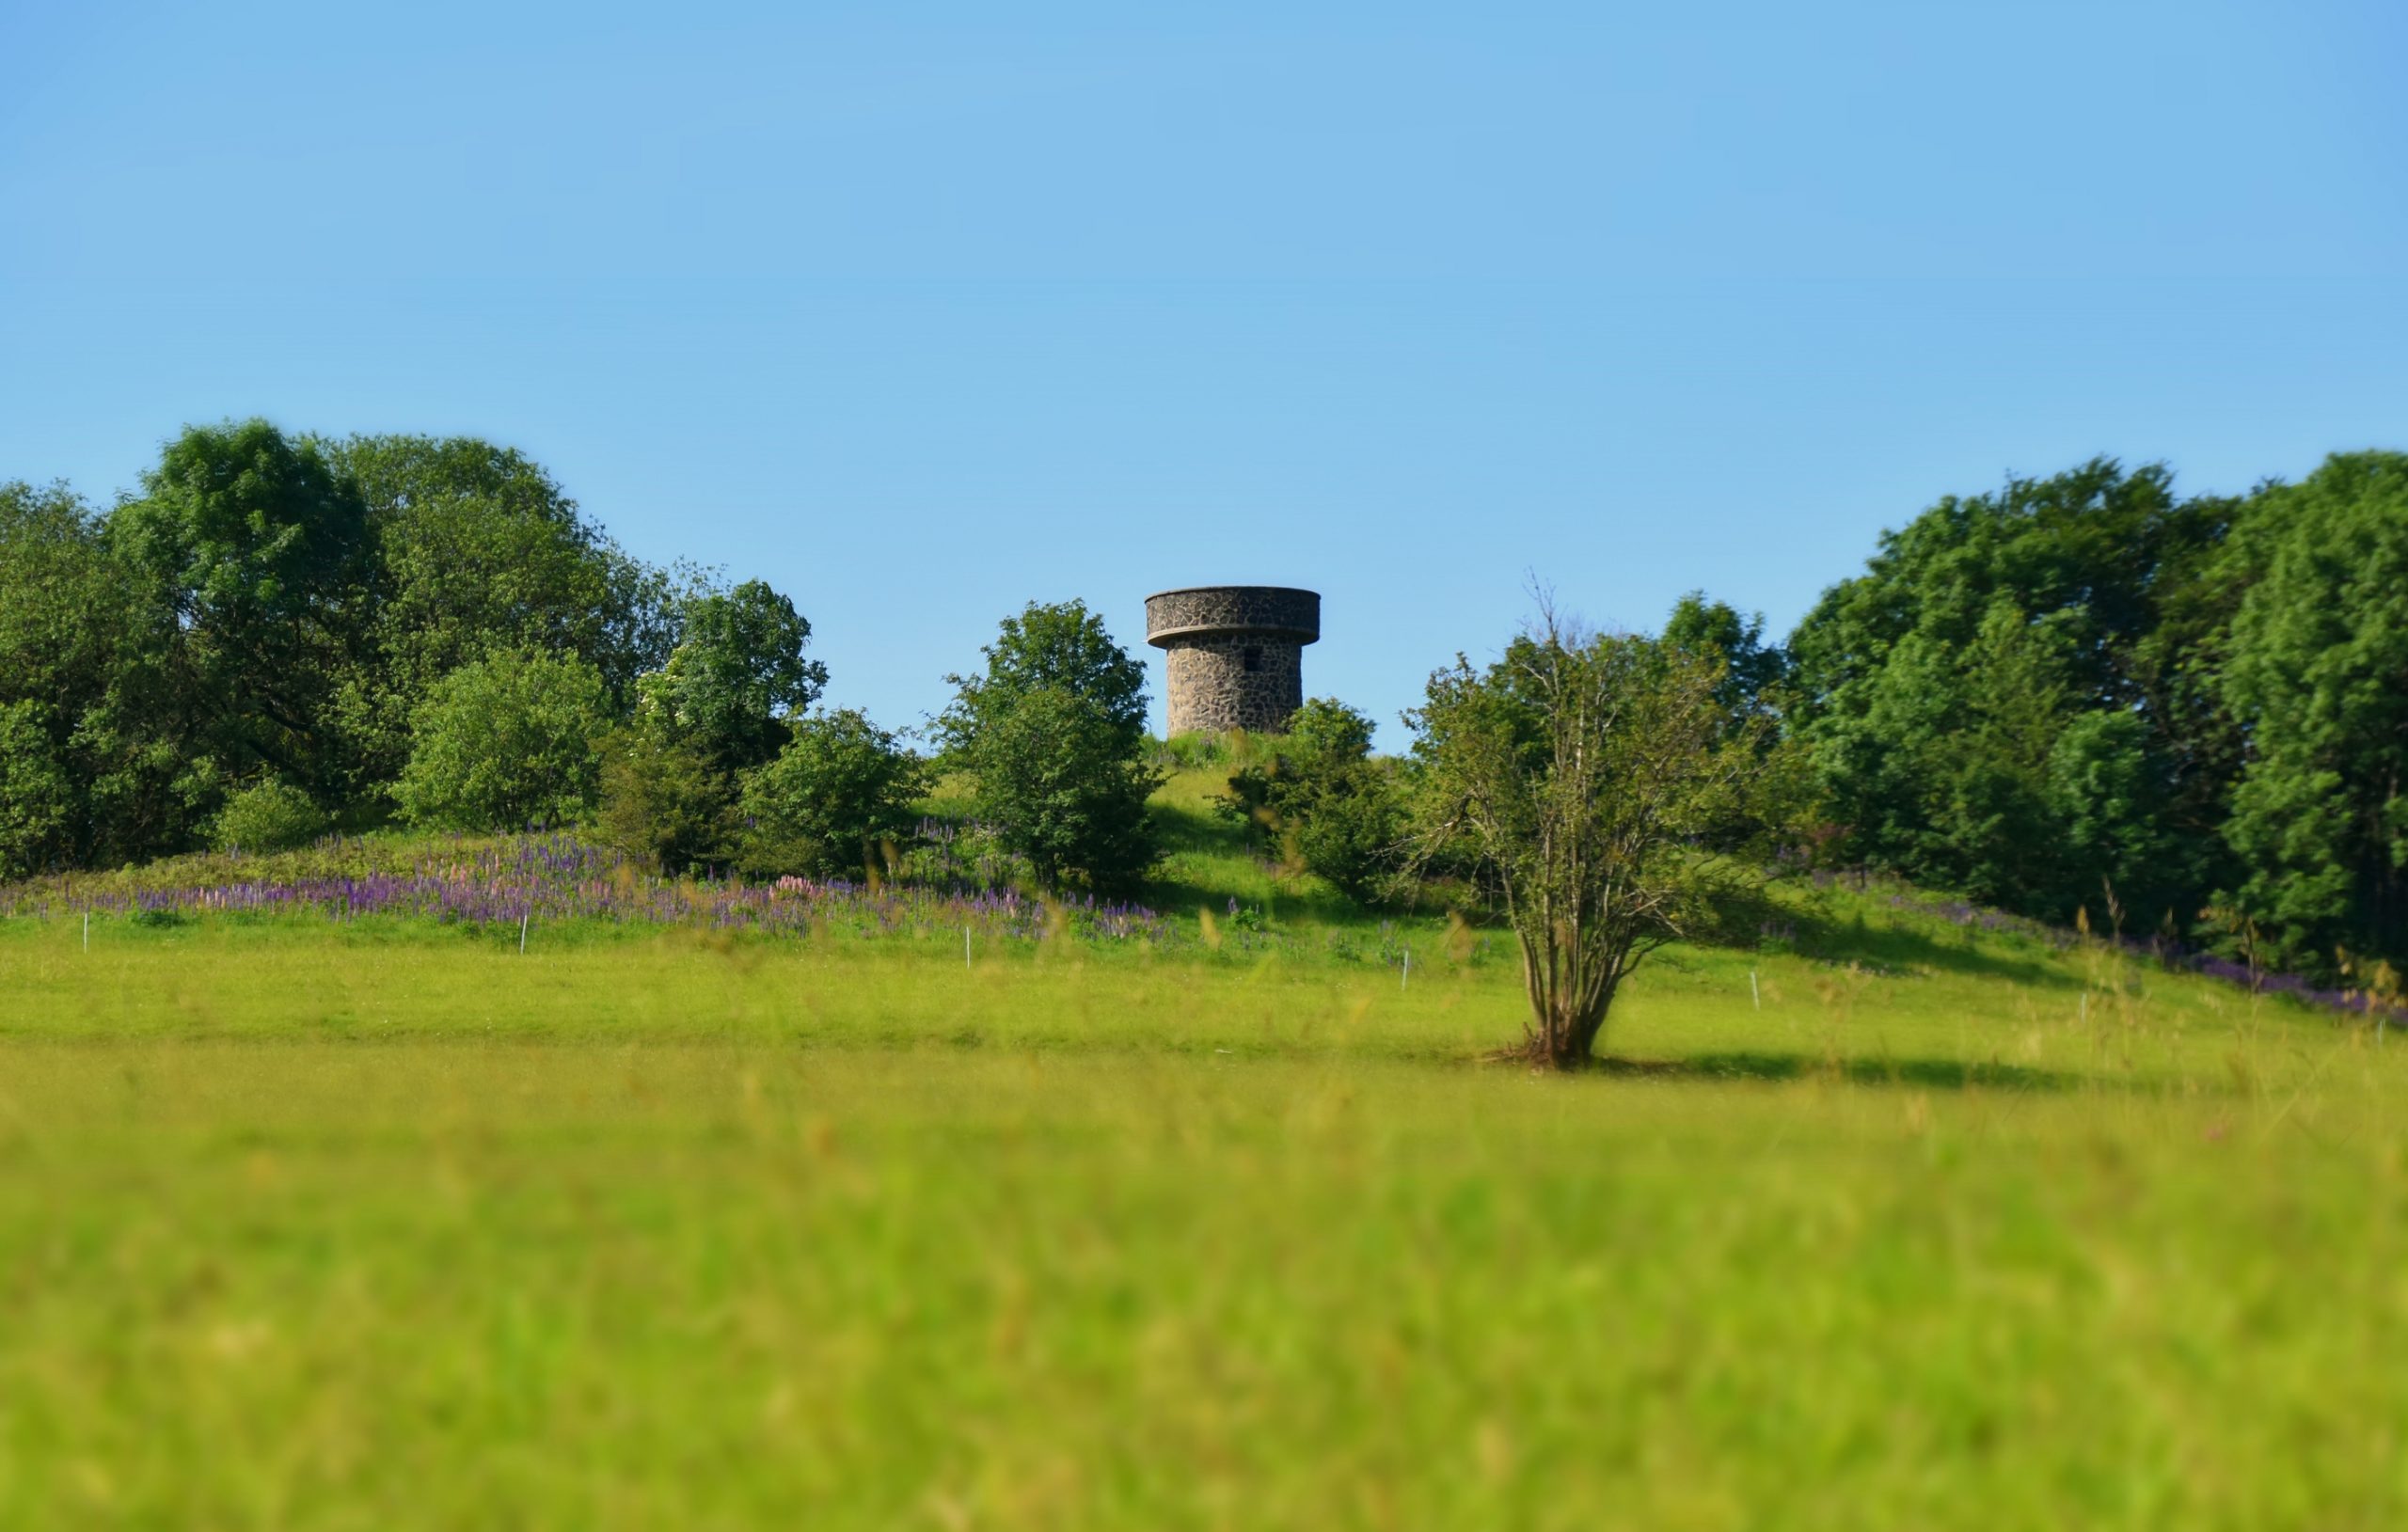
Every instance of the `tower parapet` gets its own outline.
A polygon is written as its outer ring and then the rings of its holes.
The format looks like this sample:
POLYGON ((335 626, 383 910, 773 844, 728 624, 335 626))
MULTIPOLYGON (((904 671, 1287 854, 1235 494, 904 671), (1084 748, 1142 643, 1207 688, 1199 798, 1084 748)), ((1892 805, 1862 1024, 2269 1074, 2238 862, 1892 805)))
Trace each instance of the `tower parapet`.
POLYGON ((1170 590, 1147 598, 1148 643, 1166 651, 1166 734, 1241 728, 1256 732, 1280 733, 1302 703, 1301 647, 1319 639, 1320 597, 1314 591, 1267 586, 1217 586, 1170 590))

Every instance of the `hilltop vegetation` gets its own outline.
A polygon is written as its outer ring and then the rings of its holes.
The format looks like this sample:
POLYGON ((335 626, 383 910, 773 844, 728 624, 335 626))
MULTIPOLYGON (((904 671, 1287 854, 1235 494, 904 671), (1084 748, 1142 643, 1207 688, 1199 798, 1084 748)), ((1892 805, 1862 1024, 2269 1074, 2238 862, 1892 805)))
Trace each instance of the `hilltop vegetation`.
POLYGON ((2408 955, 2408 910, 2400 895, 2408 685, 2408 456, 2372 451, 2337 456, 2297 485, 2271 483, 2243 498, 2177 498, 2170 471, 2096 462, 2049 480, 2014 480, 1997 494, 1945 498, 1884 541, 1869 570, 1829 592, 1790 640, 1787 687, 1796 734, 1813 749, 1841 855, 2050 920, 2120 908, 2131 926, 2332 972, 2408 955))
MULTIPOLYGON (((260 850, 398 823, 479 833, 577 824, 652 874, 915 877, 934 858, 911 831, 939 779, 952 782, 935 814, 988 888, 1118 900, 1141 891, 1166 846, 1144 803, 1161 779, 1142 733, 1142 671, 1079 603, 1010 615, 931 734, 932 756, 860 713, 822 710, 809 620, 768 584, 637 561, 589 523, 542 466, 471 439, 293 437, 256 421, 184 432, 125 503, 97 513, 65 488, 0 487, 0 877, 124 866, 212 845, 260 850)), ((1656 685, 1689 659, 1715 669, 1711 707, 1807 771, 1815 792, 1754 823, 1794 868, 1871 868, 2055 924, 2086 919, 2268 971, 2286 967, 2388 997, 2408 941, 2399 700, 2408 694, 2408 458, 2361 452, 2242 498, 2178 499, 2167 469, 2101 463, 1938 504, 1886 538, 1865 573, 1834 586, 1786 643, 1703 593, 1685 599, 1620 686, 1656 685)), ((1465 782, 1427 727, 1408 758, 1372 758, 1361 715, 1323 699, 1273 750, 1221 769, 1233 811, 1254 817, 1271 857, 1361 906, 1457 906, 1477 921, 1512 908, 1502 861, 1465 838, 1431 784, 1465 782)), ((1683 845, 1737 845, 1742 823, 1665 830, 1683 845)), ((1530 747, 1537 709, 1486 716, 1530 747)))

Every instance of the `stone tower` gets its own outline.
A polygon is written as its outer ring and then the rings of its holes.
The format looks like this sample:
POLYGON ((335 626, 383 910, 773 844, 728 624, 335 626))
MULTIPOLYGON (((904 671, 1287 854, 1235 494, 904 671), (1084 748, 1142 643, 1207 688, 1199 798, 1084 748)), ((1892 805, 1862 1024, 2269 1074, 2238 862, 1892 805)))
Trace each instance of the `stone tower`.
POLYGON ((1320 596, 1312 591, 1265 586, 1217 586, 1164 591, 1147 598, 1148 643, 1166 651, 1166 734, 1241 728, 1255 732, 1280 733, 1304 701, 1300 647, 1319 640, 1320 596))

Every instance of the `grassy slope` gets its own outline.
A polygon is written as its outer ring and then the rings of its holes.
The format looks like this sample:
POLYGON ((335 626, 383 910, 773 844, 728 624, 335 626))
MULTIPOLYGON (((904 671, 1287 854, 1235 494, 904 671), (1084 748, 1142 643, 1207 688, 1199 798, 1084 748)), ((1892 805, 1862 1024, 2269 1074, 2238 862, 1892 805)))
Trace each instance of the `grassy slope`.
MULTIPOLYGON (((1558 1081, 1470 1062, 1517 1025, 1510 964, 1457 960, 1434 924, 1409 925, 1417 973, 1331 954, 1329 935, 1374 945, 1379 923, 1277 887, 1207 818, 1185 814, 1162 907, 1264 904, 1292 940, 1275 954, 1044 949, 960 954, 937 940, 771 942, 557 932, 530 950, 434 930, 211 923, 156 931, 0 924, 0 1524, 957 1525, 2388 1525, 2408 1510, 2408 1384, 2381 1362, 2408 1338, 2400 1065, 2362 1030, 2088 951, 1962 930, 1843 893, 1810 912, 1822 956, 1670 954, 1617 1013, 1615 1076, 1558 1081)), ((1199 805, 1202 777, 1167 794, 1172 813, 1199 805)))

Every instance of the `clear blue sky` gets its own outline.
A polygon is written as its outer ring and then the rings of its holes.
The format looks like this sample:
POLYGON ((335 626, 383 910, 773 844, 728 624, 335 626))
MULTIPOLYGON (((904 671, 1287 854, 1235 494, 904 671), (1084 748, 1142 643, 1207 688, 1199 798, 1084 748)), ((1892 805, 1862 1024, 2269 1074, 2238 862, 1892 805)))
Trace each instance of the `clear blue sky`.
POLYGON ((1494 652, 1525 613, 1530 571, 1593 622, 1647 628, 1691 586, 1789 624, 1922 505, 2101 453, 2173 463, 2185 488, 2230 490, 2310 469, 2327 450, 2408 444, 2408 15, 2397 3, 1158 6, 5 6, 0 23, 0 477, 64 478, 106 502, 183 422, 262 414, 293 430, 474 433, 527 449, 637 553, 694 558, 784 589, 814 622, 834 699, 903 724, 934 708, 1001 616, 1032 598, 1087 597, 1133 644, 1149 590, 1226 579, 1308 585, 1325 592, 1325 640, 1307 655, 1307 684, 1393 720, 1434 664, 1494 652))

